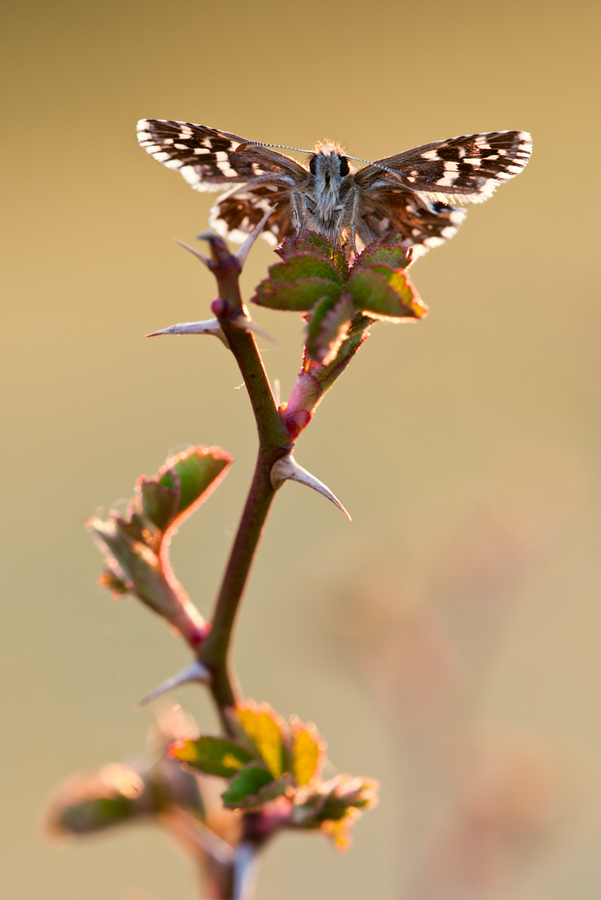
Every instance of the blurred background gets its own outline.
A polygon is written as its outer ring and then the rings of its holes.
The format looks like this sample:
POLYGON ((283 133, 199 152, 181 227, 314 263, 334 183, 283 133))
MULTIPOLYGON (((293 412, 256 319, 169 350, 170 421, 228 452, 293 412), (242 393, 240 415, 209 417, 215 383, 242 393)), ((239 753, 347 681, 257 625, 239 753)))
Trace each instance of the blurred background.
MULTIPOLYGON (((598 86, 598 4, 588 0, 477 2, 272 2, 32 2, 6 3, 3 58, 6 303, 3 332, 3 516, 2 739, 3 894, 10 898, 164 900, 194 897, 193 872, 161 832, 141 826, 57 849, 40 833, 44 797, 66 775, 141 754, 154 711, 133 709, 142 695, 188 662, 186 647, 131 597, 114 603, 96 584, 101 561, 82 525, 87 517, 130 495, 137 475, 154 473, 170 453, 192 444, 221 444, 238 460, 225 482, 177 536, 171 553, 178 576, 204 614, 209 613, 254 464, 256 438, 241 378, 220 342, 196 337, 143 340, 146 333, 177 322, 207 318, 214 288, 209 274, 170 239, 194 242, 215 195, 200 195, 137 147, 134 124, 140 116, 190 120, 261 141, 309 148, 323 137, 341 141, 351 155, 372 159, 457 134, 503 129, 531 130, 535 153, 525 172, 470 214, 457 237, 416 264, 412 277, 432 313, 414 327, 379 325, 298 442, 296 459, 331 487, 354 516, 352 524, 321 497, 294 484, 285 487, 275 504, 240 619, 234 657, 246 695, 316 723, 328 741, 332 769, 379 779, 382 802, 357 825, 352 851, 342 856, 319 836, 283 836, 270 848, 259 882, 258 900, 378 897, 387 900, 594 900, 601 891, 601 648, 599 472, 598 86)), ((264 346, 267 370, 288 397, 300 364, 302 325, 297 316, 258 309, 252 314, 279 342, 264 346)), ((189 686, 173 696, 210 732, 216 724, 202 691, 189 686)), ((247 295, 276 258, 260 240, 243 273, 247 295)))

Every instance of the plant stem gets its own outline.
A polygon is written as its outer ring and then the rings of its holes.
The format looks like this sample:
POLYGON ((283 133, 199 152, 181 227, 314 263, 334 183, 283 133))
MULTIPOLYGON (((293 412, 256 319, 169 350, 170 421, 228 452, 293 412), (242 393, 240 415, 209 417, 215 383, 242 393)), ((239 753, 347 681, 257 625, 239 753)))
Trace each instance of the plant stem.
POLYGON ((253 479, 239 526, 226 568, 214 611, 211 630, 203 646, 200 659, 212 672, 211 690, 220 715, 225 708, 233 705, 238 698, 238 689, 235 679, 231 674, 229 662, 229 650, 237 613, 267 516, 275 494, 270 482, 270 466, 264 452, 260 449, 253 479))
POLYGON ((239 290, 240 267, 236 258, 230 255, 224 244, 218 240, 211 240, 212 269, 218 283, 220 299, 225 301, 220 322, 244 380, 255 418, 259 440, 259 452, 252 482, 218 595, 211 624, 211 630, 199 653, 199 660, 212 671, 211 691, 225 729, 231 730, 223 711, 234 704, 239 697, 239 687, 230 665, 229 652, 238 610, 270 507, 275 495, 270 479, 271 469, 276 461, 291 450, 291 441, 275 403, 272 391, 253 334, 238 327, 241 313, 246 315, 239 290))

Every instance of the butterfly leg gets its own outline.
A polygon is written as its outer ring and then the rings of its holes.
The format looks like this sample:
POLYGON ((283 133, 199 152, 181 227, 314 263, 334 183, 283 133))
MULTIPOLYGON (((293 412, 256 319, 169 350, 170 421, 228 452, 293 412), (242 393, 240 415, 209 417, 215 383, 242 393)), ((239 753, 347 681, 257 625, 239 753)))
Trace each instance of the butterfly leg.
POLYGON ((340 210, 339 214, 337 218, 336 223, 334 227, 334 243, 338 244, 341 238, 342 226, 345 210, 345 206, 337 206, 334 210, 340 210))
POLYGON ((297 191, 292 191, 291 196, 291 203, 298 236, 303 230, 306 217, 306 206, 303 195, 297 191), (299 205, 301 206, 302 212, 299 211, 299 205))
POLYGON ((356 241, 357 236, 356 229, 356 224, 358 209, 359 192, 357 186, 354 189, 351 217, 351 241, 353 253, 356 257, 357 254, 356 241))

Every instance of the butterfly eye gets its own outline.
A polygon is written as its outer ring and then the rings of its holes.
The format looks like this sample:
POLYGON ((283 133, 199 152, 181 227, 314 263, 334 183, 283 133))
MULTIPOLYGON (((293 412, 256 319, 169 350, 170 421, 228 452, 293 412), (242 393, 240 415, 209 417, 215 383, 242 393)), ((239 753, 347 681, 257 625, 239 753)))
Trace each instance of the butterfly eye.
POLYGON ((315 176, 317 173, 317 157, 313 156, 310 160, 309 166, 311 173, 315 176))
POLYGON ((344 176, 348 175, 350 171, 348 161, 343 155, 340 159, 340 176, 344 176))

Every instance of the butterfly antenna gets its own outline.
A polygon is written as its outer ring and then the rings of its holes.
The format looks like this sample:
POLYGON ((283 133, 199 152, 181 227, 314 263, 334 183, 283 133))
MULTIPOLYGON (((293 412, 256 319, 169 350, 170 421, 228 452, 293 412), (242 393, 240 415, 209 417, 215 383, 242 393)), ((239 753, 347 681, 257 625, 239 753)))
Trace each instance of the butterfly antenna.
MULTIPOLYGON (((392 169, 377 163, 367 160, 350 156, 345 153, 345 157, 350 160, 362 162, 376 167, 393 175, 401 180, 401 174, 392 169)), ((404 185, 409 190, 413 190, 408 186, 404 185)))
POLYGON ((315 151, 308 151, 300 148, 296 148, 285 145, 275 145, 267 143, 259 142, 248 141, 244 143, 244 147, 251 146, 258 146, 277 149, 286 149, 291 150, 302 153, 311 154, 315 151))

